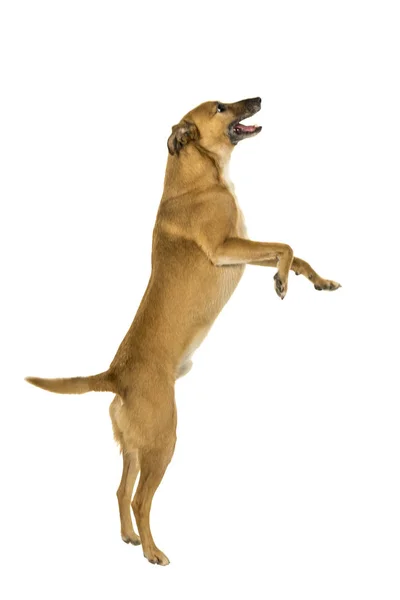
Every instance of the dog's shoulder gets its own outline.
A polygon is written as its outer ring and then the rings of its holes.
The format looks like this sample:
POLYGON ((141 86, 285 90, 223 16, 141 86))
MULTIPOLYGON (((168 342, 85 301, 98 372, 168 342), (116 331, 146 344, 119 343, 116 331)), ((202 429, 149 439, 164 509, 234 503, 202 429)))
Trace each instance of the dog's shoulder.
POLYGON ((160 205, 154 231, 154 236, 165 236, 184 239, 193 241, 205 251, 209 248, 215 248, 234 233, 238 219, 238 208, 234 197, 225 186, 216 185, 196 193, 190 192, 171 198, 164 199, 160 205))
POLYGON ((191 236, 193 231, 198 229, 216 225, 221 228, 225 227, 227 223, 235 222, 237 210, 235 199, 229 191, 225 187, 216 185, 200 192, 189 192, 176 197, 168 198, 162 201, 159 208, 156 221, 156 229, 185 237, 191 236))

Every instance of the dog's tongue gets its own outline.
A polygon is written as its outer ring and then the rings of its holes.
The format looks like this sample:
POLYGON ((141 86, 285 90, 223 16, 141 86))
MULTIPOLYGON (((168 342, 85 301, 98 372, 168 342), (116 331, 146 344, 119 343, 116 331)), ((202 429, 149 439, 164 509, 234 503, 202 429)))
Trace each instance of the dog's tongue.
POLYGON ((238 132, 248 133, 252 133, 256 130, 256 126, 247 126, 240 123, 239 123, 235 126, 235 130, 238 132))

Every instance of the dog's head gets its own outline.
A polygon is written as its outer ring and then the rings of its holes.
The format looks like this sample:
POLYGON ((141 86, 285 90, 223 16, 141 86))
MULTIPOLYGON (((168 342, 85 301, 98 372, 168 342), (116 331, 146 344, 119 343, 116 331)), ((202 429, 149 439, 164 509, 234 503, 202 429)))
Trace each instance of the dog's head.
POLYGON ((240 140, 257 135, 261 130, 261 126, 241 124, 241 121, 252 116, 261 109, 261 98, 257 97, 229 104, 213 101, 204 103, 188 113, 180 122, 172 128, 172 132, 168 140, 168 149, 170 154, 178 156, 182 149, 191 142, 197 143, 205 150, 219 156, 227 155, 240 140))

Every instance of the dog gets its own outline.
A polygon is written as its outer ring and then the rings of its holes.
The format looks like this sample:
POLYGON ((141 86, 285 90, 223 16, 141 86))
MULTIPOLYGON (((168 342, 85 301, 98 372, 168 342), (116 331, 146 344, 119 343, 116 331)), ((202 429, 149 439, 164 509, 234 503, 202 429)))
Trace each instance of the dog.
POLYGON ((259 134, 261 127, 240 122, 260 111, 262 99, 257 97, 228 104, 215 101, 205 102, 189 112, 173 127, 167 143, 169 152, 162 195, 153 232, 151 277, 137 313, 108 370, 95 376, 60 379, 25 378, 28 382, 46 390, 60 393, 79 394, 91 391, 106 391, 115 393, 110 409, 113 431, 123 457, 123 473, 117 493, 123 542, 142 545, 144 556, 152 563, 162 565, 170 563, 167 556, 155 545, 150 528, 149 518, 152 500, 175 450, 177 417, 174 391, 175 381, 189 372, 192 366, 191 356, 207 335, 213 323, 240 281, 246 264, 277 267, 274 282, 275 292, 283 300, 287 292, 289 270, 305 276, 317 290, 337 290, 341 284, 320 277, 307 262, 295 257, 290 246, 283 243, 256 242, 247 238, 245 222, 229 178, 229 160, 234 147, 241 141, 259 134), (134 531, 131 517, 132 506, 139 534, 134 531), (140 479, 132 502, 132 493, 139 471, 140 479))

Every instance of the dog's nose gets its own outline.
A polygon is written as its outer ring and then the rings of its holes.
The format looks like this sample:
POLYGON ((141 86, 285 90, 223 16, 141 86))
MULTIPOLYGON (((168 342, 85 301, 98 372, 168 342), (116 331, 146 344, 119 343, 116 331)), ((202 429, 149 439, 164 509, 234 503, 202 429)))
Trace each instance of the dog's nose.
POLYGON ((257 98, 252 98, 247 100, 246 103, 248 109, 253 109, 256 107, 258 107, 258 109, 261 105, 261 101, 262 101, 260 97, 255 97, 257 98))

